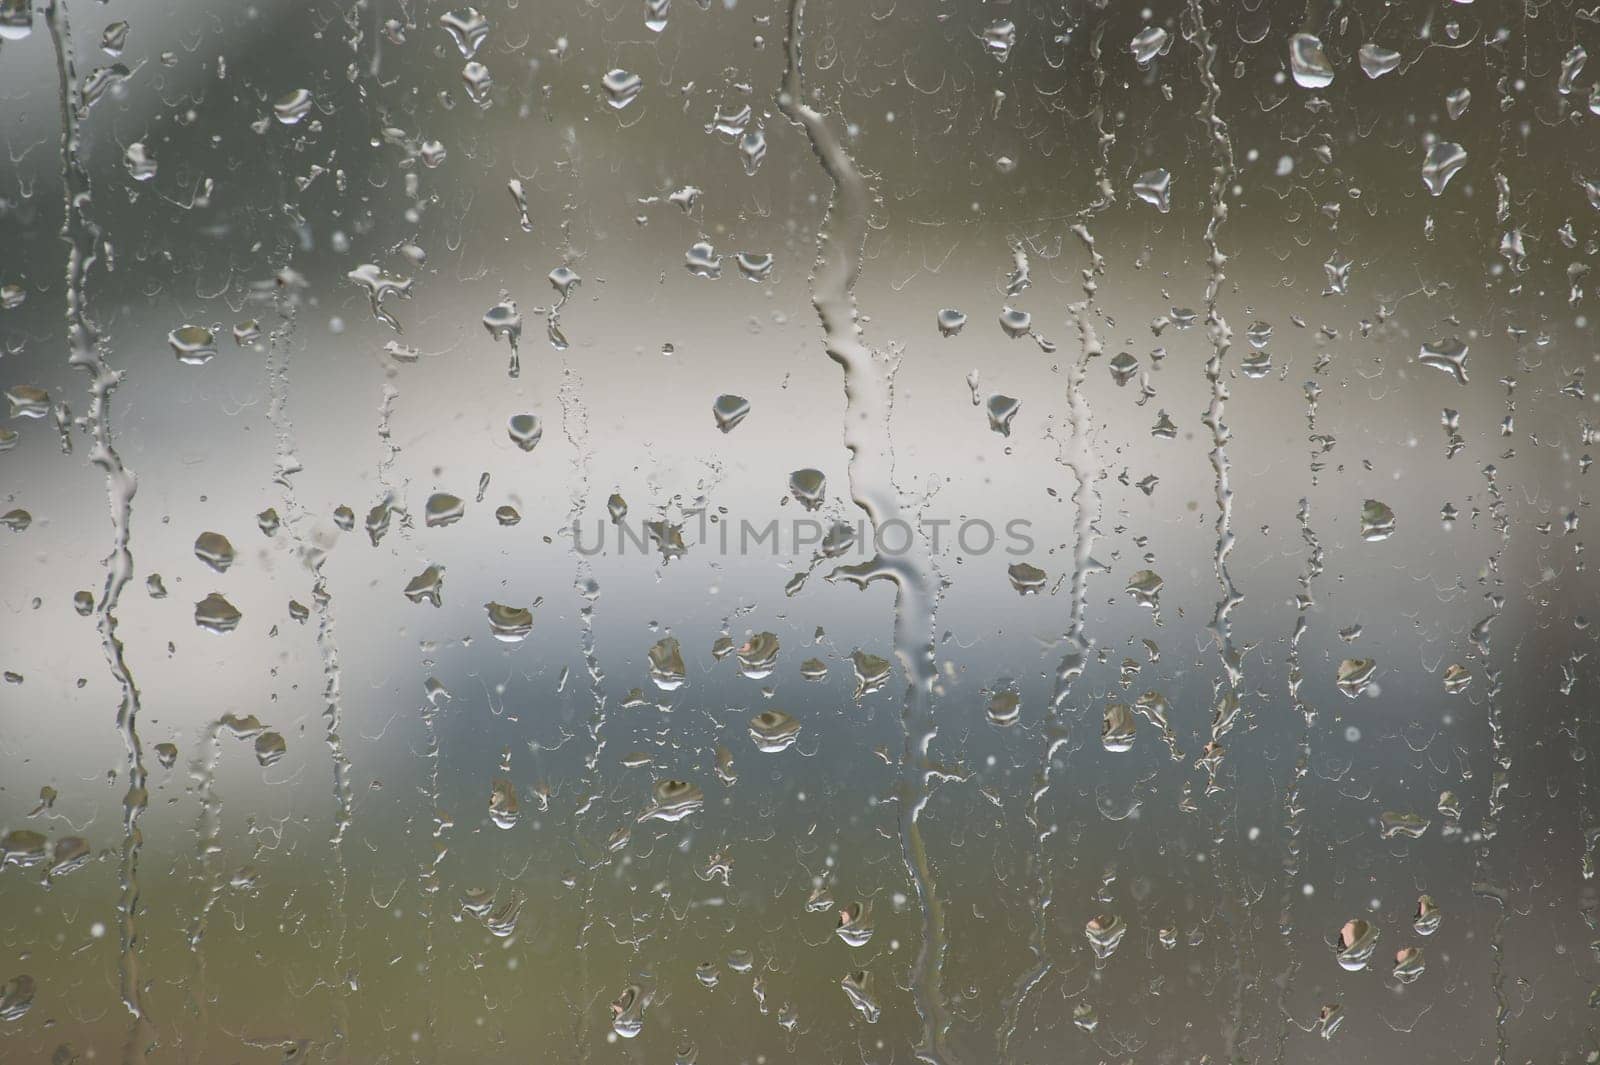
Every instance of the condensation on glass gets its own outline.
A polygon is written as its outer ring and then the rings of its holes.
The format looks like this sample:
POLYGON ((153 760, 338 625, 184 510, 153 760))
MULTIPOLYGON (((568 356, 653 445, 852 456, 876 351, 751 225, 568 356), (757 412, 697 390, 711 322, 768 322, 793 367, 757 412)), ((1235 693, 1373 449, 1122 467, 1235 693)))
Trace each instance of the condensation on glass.
POLYGON ((0 0, 0 669, 0 1060, 65 1062, 986 1062, 1595 1061, 1597 988, 1596 581, 1588 564, 1600 217, 1600 15, 1576 3, 1028 0, 537 0, 172 3, 0 0))

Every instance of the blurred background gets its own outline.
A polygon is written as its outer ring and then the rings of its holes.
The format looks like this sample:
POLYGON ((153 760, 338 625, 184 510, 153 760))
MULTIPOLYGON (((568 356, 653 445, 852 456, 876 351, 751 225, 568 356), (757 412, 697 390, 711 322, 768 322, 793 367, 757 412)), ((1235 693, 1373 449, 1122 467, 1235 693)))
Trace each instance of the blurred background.
POLYGON ((983 1062, 1590 1061, 1599 1052, 1589 1003, 1596 984, 1595 578, 1586 559, 1600 167, 1597 15, 1576 3, 695 0, 259 1, 0 1, 0 607, 0 1060, 24 1062, 983 1062), (870 543, 793 544, 794 522, 868 522, 860 501, 916 530, 869 582, 870 543))

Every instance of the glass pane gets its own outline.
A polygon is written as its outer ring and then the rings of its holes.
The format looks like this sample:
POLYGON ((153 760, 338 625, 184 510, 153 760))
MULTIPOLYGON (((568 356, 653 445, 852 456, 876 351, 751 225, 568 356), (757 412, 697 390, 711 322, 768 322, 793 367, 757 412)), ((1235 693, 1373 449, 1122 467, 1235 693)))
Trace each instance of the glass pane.
POLYGON ((1584 552, 1591 486, 1599 85, 1586 57, 1597 15, 1574 4, 823 0, 170 1, 0 0, 0 568, 0 1059, 61 1062, 985 1062, 1592 1061, 1596 955, 1595 582, 1584 552))

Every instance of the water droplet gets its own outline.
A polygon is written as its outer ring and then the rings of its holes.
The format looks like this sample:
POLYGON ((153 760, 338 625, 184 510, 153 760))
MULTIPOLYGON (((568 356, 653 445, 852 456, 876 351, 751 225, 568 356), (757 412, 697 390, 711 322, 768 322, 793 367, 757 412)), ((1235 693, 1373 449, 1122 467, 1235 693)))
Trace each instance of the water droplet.
POLYGON ((228 600, 219 593, 214 592, 195 604, 195 624, 201 628, 216 634, 222 634, 230 632, 237 628, 242 615, 228 600))
POLYGON ((1379 820, 1381 838, 1388 839, 1402 837, 1414 839, 1419 838, 1425 833, 1431 822, 1420 815, 1413 812, 1384 811, 1379 820))
POLYGON ((196 366, 206 364, 217 354, 215 334, 211 329, 193 324, 186 324, 168 333, 168 341, 178 361, 186 365, 196 366))
POLYGON ((1450 374, 1460 384, 1467 384, 1469 380, 1465 365, 1469 352, 1469 346, 1455 336, 1445 340, 1426 343, 1420 346, 1419 361, 1422 365, 1431 367, 1450 374))
POLYGON ((874 930, 869 909, 858 902, 851 902, 839 908, 835 931, 838 938, 849 946, 858 948, 870 942, 874 930))
POLYGON ((848 974, 841 979, 841 985, 850 1003, 867 1023, 874 1024, 878 1021, 881 1011, 871 991, 871 976, 866 970, 860 970, 848 974))
POLYGON ((606 102, 613 110, 620 110, 630 105, 640 93, 643 83, 639 75, 620 69, 612 69, 602 77, 602 86, 606 95, 606 102))
POLYGON ((691 274, 706 279, 714 280, 720 278, 722 258, 709 242, 701 241, 692 245, 685 256, 685 266, 691 274))
POLYGON ((276 100, 273 106, 274 114, 278 122, 286 126, 294 126, 301 122, 312 108, 313 100, 311 93, 305 89, 297 89, 284 94, 276 100))
POLYGON ((1432 896, 1428 894, 1423 894, 1419 896, 1413 922, 1413 927, 1417 934, 1424 936, 1430 936, 1437 931, 1442 922, 1442 912, 1432 896))
POLYGON ((1307 33, 1297 33, 1290 38, 1290 63, 1293 79, 1301 88, 1316 89, 1325 88, 1333 82, 1335 75, 1334 69, 1324 53, 1322 42, 1318 37, 1307 33))
POLYGON ((469 98, 481 107, 488 107, 493 81, 490 72, 485 65, 475 60, 471 60, 462 68, 461 77, 469 98))
POLYGON ((1370 659, 1348 658, 1341 661, 1336 674, 1336 687, 1348 698, 1357 698, 1368 688, 1376 672, 1375 660, 1370 659))
POLYGON ((1587 53, 1581 44, 1575 44, 1566 54, 1563 59, 1557 85, 1557 91, 1564 96, 1571 93, 1586 63, 1587 53))
POLYGON ((790 715, 779 709, 769 708, 753 716, 750 720, 750 735, 757 748, 764 753, 777 753, 788 749, 797 739, 801 728, 800 723, 790 715))
POLYGON ((991 694, 986 707, 986 715, 990 723, 998 727, 1008 727, 1015 724, 1020 718, 1021 701, 1020 694, 1015 687, 1008 685, 998 689, 991 694))
POLYGON ((384 301, 391 295, 397 295, 404 299, 411 298, 414 285, 413 279, 391 275, 381 270, 377 265, 369 263, 360 265, 345 275, 352 281, 366 289, 374 317, 398 333, 403 332, 399 322, 384 309, 384 301))
POLYGON ((1402 58, 1400 53, 1373 43, 1366 43, 1361 46, 1358 53, 1360 66, 1367 77, 1375 80, 1395 70, 1400 64, 1402 58))
POLYGON ((523 320, 514 300, 505 297, 485 313, 481 321, 493 340, 506 340, 511 350, 509 375, 513 377, 518 376, 520 371, 519 344, 523 326, 523 320))
POLYGON ((1102 914, 1091 919, 1085 926, 1085 934, 1096 957, 1102 961, 1110 957, 1120 944, 1127 930, 1126 924, 1117 916, 1102 914))
POLYGON ((1114 702, 1107 705, 1104 712, 1101 735, 1102 744, 1105 750, 1114 753, 1126 753, 1132 749, 1136 738, 1137 722, 1130 707, 1122 702, 1114 702))
POLYGON ((457 522, 464 516, 465 506, 463 500, 449 493, 440 492, 430 495, 426 503, 424 515, 426 527, 445 527, 457 522))
POLYGON ((855 682, 854 698, 859 702, 864 696, 877 692, 887 683, 893 673, 890 662, 884 658, 856 649, 851 656, 855 682))
MULTIPOLYGON (((36 983, 27 973, 13 977, 0 986, 0 1021, 13 1022, 20 1020, 32 1007, 36 992, 36 983)), ((0 21, 0 37, 15 40, 27 34, 19 35, 5 31, 6 27, 15 25, 8 11, 6 21, 0 21)), ((31 19, 31 12, 26 4, 22 6, 31 19)))
POLYGON ((1003 436, 1009 437, 1013 420, 1020 409, 1020 401, 1012 397, 996 394, 990 397, 987 403, 989 427, 995 432, 1003 436))
POLYGON ((413 603, 427 602, 438 608, 442 603, 442 588, 444 573, 444 567, 437 565, 429 565, 419 574, 411 579, 403 590, 405 597, 413 603))
POLYGON ((745 131, 739 138, 738 149, 744 171, 747 175, 752 176, 759 170, 767 152, 767 142, 762 128, 760 126, 745 131))
POLYGON ((1131 353, 1124 351, 1114 356, 1108 364, 1108 370, 1114 383, 1120 387, 1125 387, 1138 372, 1139 364, 1136 358, 1131 353))
POLYGON ((937 326, 941 335, 945 337, 952 337, 958 335, 966 325, 968 315, 957 309, 945 308, 938 311, 937 318, 937 326))
POLYGON ((254 743, 254 750, 259 766, 268 767, 280 760, 286 754, 287 748, 285 739, 281 734, 271 731, 266 731, 258 735, 254 743))
POLYGON ((1006 62, 1016 42, 1016 27, 1010 20, 996 20, 984 30, 982 40, 985 51, 1001 63, 1006 62))
POLYGON ((631 1039, 635 1037, 642 1031, 645 997, 641 989, 636 985, 630 985, 612 1002, 611 1008, 613 1015, 612 1028, 619 1037, 631 1039))
POLYGON ((713 407, 714 420, 717 428, 726 434, 730 432, 742 422, 750 412, 750 402, 743 397, 725 393, 717 398, 713 407))
POLYGON ((1154 571, 1148 569, 1137 572, 1130 577, 1125 591, 1142 606, 1154 609, 1159 608, 1159 596, 1164 584, 1163 578, 1154 571))
POLYGON ((778 637, 771 632, 760 632, 753 635, 737 649, 737 657, 741 674, 748 679, 763 679, 771 674, 776 665, 780 649, 778 637))
POLYGON ((506 643, 518 643, 525 639, 531 631, 533 623, 531 610, 527 608, 512 607, 491 601, 485 605, 492 635, 496 640, 506 643))
POLYGON ((650 677, 661 691, 673 691, 682 686, 686 679, 686 669, 678 639, 671 637, 666 637, 654 644, 648 652, 650 677))
POLYGON ((701 789, 692 782, 674 779, 663 779, 655 783, 652 789, 652 803, 639 815, 639 822, 658 820, 668 822, 678 822, 699 811, 704 805, 704 795, 701 789))
POLYGON ((226 536, 216 532, 208 531, 201 533, 194 542, 194 552, 197 557, 217 572, 224 572, 235 562, 235 550, 226 536))
POLYGON ((811 468, 792 471, 789 481, 790 494, 808 511, 814 511, 820 508, 825 500, 826 490, 826 479, 821 471, 811 468))
POLYGON ((1009 337, 1014 339, 1027 335, 1031 330, 1031 314, 1022 310, 1006 306, 1002 311, 999 317, 999 322, 1004 333, 1009 337))
POLYGON ((148 182, 156 176, 158 168, 157 161, 151 156, 144 142, 137 141, 128 145, 124 153, 124 164, 133 180, 140 182, 148 182))
POLYGON ((1446 141, 1436 141, 1428 150, 1422 168, 1422 180, 1432 196, 1440 196, 1454 176, 1462 169, 1467 160, 1467 153, 1461 145, 1446 141))
POLYGON ((1167 214, 1170 210, 1170 199, 1171 175, 1166 169, 1157 168, 1143 172, 1132 186, 1132 191, 1140 200, 1157 208, 1160 213, 1167 214))
POLYGON ((741 274, 748 280, 759 283, 767 280, 773 268, 774 258, 770 253, 752 253, 740 252, 736 257, 736 261, 741 274))
POLYGON ((489 813, 491 821, 500 829, 509 829, 515 826, 519 818, 519 803, 515 786, 511 781, 501 778, 491 780, 491 792, 489 800, 489 813))
POLYGON ((28 37, 32 33, 33 13, 33 3, 29 0, 3 0, 0 4, 0 40, 19 41, 28 37))
POLYGON ((1369 543, 1383 542, 1393 535, 1396 525, 1396 518, 1391 508, 1380 501, 1368 498, 1363 504, 1360 518, 1361 534, 1362 539, 1369 543))
POLYGON ((1021 595, 1033 595, 1041 591, 1046 584, 1047 576, 1044 571, 1028 563, 1015 563, 1008 566, 1008 577, 1013 588, 1021 595))
POLYGON ((484 41, 490 28, 490 21, 475 8, 465 7, 441 15, 438 23, 450 36, 462 58, 471 60, 484 41))
POLYGON ((1158 56, 1166 54, 1170 47, 1170 36, 1167 30, 1160 26, 1147 26, 1132 38, 1130 45, 1130 51, 1137 65, 1144 68, 1158 56))
POLYGON ((1375 950, 1379 937, 1379 931, 1363 919, 1356 918, 1345 923, 1340 930, 1336 950, 1336 957, 1340 966, 1348 971, 1359 971, 1366 968, 1375 950))
POLYGON ((524 452, 532 452, 542 439, 542 424, 537 415, 527 413, 513 415, 508 421, 508 434, 512 442, 524 452))
POLYGON ((42 864, 46 858, 48 839, 42 834, 32 830, 18 829, 9 832, 0 838, 0 870, 12 865, 26 867, 42 864))
POLYGON ((1396 953, 1392 976, 1402 984, 1411 984, 1425 972, 1425 961, 1422 947, 1405 947, 1396 953))
POLYGON ((129 32, 129 23, 124 20, 118 20, 108 25, 103 32, 100 42, 100 48, 108 55, 114 58, 120 56, 126 45, 129 32))

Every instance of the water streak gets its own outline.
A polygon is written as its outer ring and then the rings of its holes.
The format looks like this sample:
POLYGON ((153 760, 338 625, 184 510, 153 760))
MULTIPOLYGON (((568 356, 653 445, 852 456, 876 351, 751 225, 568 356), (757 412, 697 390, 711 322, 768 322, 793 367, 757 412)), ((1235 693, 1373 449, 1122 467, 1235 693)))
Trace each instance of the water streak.
MULTIPOLYGON (((802 76, 802 26, 806 0, 790 0, 785 39, 787 64, 777 106, 786 117, 805 131, 816 159, 833 185, 829 206, 819 230, 817 258, 811 278, 812 301, 824 328, 826 352, 843 370, 845 391, 844 442, 849 453, 848 480, 851 498, 877 530, 887 522, 901 522, 901 503, 894 481, 889 415, 892 398, 892 366, 864 343, 853 297, 869 222, 869 193, 864 178, 826 118, 806 101, 802 76)), ((890 581, 896 589, 894 647, 909 682, 901 720, 904 743, 900 766, 899 825, 903 860, 921 905, 922 936, 912 974, 912 993, 924 1028, 916 1056, 930 1064, 955 1060, 945 1042, 950 1022, 940 983, 946 946, 944 913, 919 823, 937 769, 929 759, 929 748, 937 733, 931 698, 935 674, 932 643, 933 605, 923 575, 927 568, 924 545, 916 538, 907 552, 890 560, 880 556, 842 575, 861 584, 880 579, 890 581)))
POLYGON ((313 607, 317 618, 315 640, 321 661, 323 680, 321 699, 325 742, 330 755, 335 816, 329 839, 332 868, 334 936, 334 979, 329 985, 334 997, 337 1042, 348 1038, 349 1019, 346 989, 355 985, 355 974, 347 969, 349 923, 346 902, 349 875, 342 846, 353 815, 349 764, 342 738, 342 671, 331 597, 325 570, 328 548, 317 529, 306 530, 312 519, 298 499, 292 478, 302 469, 294 450, 294 427, 288 411, 290 364, 293 351, 299 288, 304 282, 287 264, 278 272, 274 292, 279 322, 269 337, 268 370, 270 393, 268 416, 275 436, 275 476, 284 506, 283 527, 289 534, 300 561, 311 575, 313 607))
POLYGON ((101 232, 88 213, 91 203, 88 175, 81 160, 76 66, 65 0, 52 0, 45 12, 56 59, 61 126, 61 150, 64 211, 61 235, 68 248, 66 276, 66 322, 70 365, 88 373, 90 400, 83 422, 93 440, 89 459, 105 476, 113 534, 102 593, 96 606, 97 628, 109 670, 122 691, 116 720, 127 754, 128 787, 124 797, 123 840, 119 869, 119 966, 121 998, 133 1021, 122 1054, 125 1063, 144 1062, 157 1037, 146 1011, 139 961, 142 950, 138 926, 140 903, 139 865, 143 841, 140 820, 148 804, 147 773, 137 725, 142 701, 118 634, 117 606, 134 568, 130 547, 132 504, 138 485, 137 476, 123 462, 112 441, 110 399, 122 376, 107 364, 103 336, 87 311, 86 278, 96 261, 101 232))

